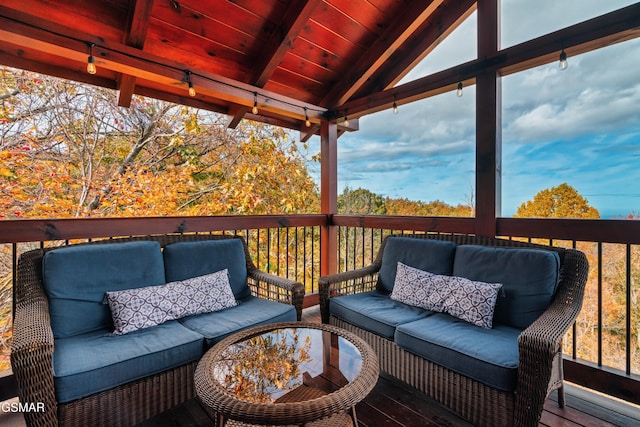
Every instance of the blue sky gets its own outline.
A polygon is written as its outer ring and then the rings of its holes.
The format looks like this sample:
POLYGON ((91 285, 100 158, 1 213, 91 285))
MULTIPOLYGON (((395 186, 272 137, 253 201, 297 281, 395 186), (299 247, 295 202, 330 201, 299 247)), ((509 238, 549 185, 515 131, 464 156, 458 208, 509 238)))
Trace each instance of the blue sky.
MULTIPOLYGON (((576 188, 606 218, 640 211, 640 187, 634 185, 640 176, 640 38, 568 59, 569 67, 563 71, 554 63, 503 78, 503 147, 502 216, 512 216, 520 204, 531 199, 539 191, 566 182, 576 188)), ((338 192, 346 187, 368 189, 381 195, 427 201, 441 200, 450 204, 466 203, 474 195, 475 153, 475 87, 466 87, 461 99, 453 92, 401 106, 398 115, 385 111, 360 118, 360 131, 342 135, 338 142, 338 192)), ((634 3, 621 0, 583 0, 576 2, 545 0, 502 0, 502 46, 506 47, 634 3)), ((407 76, 402 83, 475 58, 476 44, 476 23, 474 14, 407 76)), ((318 139, 311 140, 311 149, 317 148, 318 139)))

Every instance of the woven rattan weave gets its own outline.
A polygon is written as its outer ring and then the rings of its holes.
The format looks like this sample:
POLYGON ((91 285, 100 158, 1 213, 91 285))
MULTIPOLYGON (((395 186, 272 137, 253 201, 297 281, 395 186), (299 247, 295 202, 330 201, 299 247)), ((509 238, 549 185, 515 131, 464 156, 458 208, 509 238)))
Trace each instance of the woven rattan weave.
POLYGON ((320 303, 323 322, 332 324, 348 330, 362 338, 372 346, 378 355, 381 371, 400 379, 435 399, 478 426, 513 426, 522 427, 538 425, 545 399, 552 390, 559 389, 559 404, 564 405, 562 359, 562 338, 575 320, 581 308, 589 266, 585 255, 577 250, 537 245, 519 241, 466 235, 417 234, 404 237, 440 239, 459 243, 503 247, 528 247, 556 251, 561 261, 560 278, 554 299, 548 309, 532 324, 522 332, 518 339, 519 357, 517 386, 514 394, 497 390, 424 359, 397 346, 391 341, 330 315, 329 302, 332 297, 369 291, 377 289, 379 272, 386 240, 384 240, 374 262, 367 267, 321 278, 319 282, 320 303))

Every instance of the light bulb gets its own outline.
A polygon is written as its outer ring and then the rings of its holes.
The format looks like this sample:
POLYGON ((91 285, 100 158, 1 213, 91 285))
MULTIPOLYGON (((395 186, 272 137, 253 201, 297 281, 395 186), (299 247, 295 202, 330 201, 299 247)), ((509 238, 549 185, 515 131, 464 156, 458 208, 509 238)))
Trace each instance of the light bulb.
POLYGON ((188 92, 191 97, 195 97, 196 95, 196 93, 195 88, 194 88, 192 83, 189 83, 189 87, 188 92))
POLYGON ((304 107, 305 119, 305 123, 306 127, 310 127, 311 126, 311 122, 310 122, 307 110, 307 107, 304 107))
POLYGON ((87 64, 86 69, 89 74, 96 74, 97 70, 96 68, 95 61, 94 57, 92 55, 88 57, 88 61, 87 64))
POLYGON ((567 59, 567 55, 563 48, 560 54, 559 61, 559 68, 562 70, 566 70, 568 66, 567 59))
POLYGON ((347 117, 345 114, 343 123, 345 127, 348 127, 349 126, 349 122, 347 117))
POLYGON ((458 97, 462 97, 463 95, 463 86, 462 82, 459 82, 457 88, 457 95, 458 97))
POLYGON ((89 74, 96 74, 96 69, 95 60, 93 54, 93 48, 95 44, 93 43, 88 43, 89 49, 89 55, 88 57, 86 69, 89 74))
POLYGON ((392 108, 393 114, 398 114, 398 107, 396 101, 394 101, 393 104, 392 108))

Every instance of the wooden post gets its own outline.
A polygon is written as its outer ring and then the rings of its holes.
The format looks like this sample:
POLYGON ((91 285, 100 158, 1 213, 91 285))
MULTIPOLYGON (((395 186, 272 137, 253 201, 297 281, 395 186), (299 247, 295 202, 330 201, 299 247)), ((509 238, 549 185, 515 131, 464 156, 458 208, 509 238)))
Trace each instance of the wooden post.
MULTIPOLYGON (((501 113, 501 78, 497 72, 492 71, 479 74, 476 80, 476 234, 491 237, 496 235, 496 218, 501 212, 501 154, 502 150, 501 131, 502 124, 501 113)), ((499 48, 500 12, 500 0, 478 0, 478 58, 481 59, 495 56, 499 48)))
POLYGON ((321 140, 321 176, 320 180, 321 206, 321 213, 329 216, 329 224, 321 228, 321 260, 320 271, 321 275, 335 274, 337 271, 338 249, 337 244, 337 228, 331 224, 331 216, 337 212, 337 123, 322 120, 320 132, 321 140))

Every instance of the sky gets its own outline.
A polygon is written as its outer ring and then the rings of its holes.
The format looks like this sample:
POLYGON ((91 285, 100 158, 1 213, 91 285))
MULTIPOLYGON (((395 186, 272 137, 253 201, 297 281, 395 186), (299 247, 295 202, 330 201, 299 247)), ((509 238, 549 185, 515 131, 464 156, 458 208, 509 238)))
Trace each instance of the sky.
MULTIPOLYGON (((554 63, 502 78, 502 167, 502 216, 512 216, 523 202, 530 200, 540 191, 566 182, 572 186, 607 218, 640 212, 640 176, 640 38, 567 59, 569 67, 563 71, 554 63)), ((464 87, 462 97, 457 97, 455 91, 399 107, 398 115, 387 110, 360 118, 360 130, 340 137, 338 141, 338 193, 345 188, 363 188, 388 197, 427 201, 440 200, 453 205, 469 203, 475 192, 475 87, 464 87)), ((501 47, 508 47, 634 3, 627 0, 591 0, 569 1, 547 0, 501 0, 501 47)), ((476 55, 476 17, 474 13, 399 83, 404 83, 473 59, 476 55)), ((310 147, 319 149, 319 138, 314 137, 310 147)))

